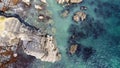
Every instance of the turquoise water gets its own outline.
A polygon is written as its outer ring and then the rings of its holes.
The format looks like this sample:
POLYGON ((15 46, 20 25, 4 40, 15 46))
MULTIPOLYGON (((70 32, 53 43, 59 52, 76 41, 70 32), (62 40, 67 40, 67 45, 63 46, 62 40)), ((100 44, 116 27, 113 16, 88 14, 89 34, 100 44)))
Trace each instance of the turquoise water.
POLYGON ((84 0, 81 4, 77 4, 73 6, 67 7, 62 7, 62 5, 56 4, 58 3, 54 0, 47 0, 48 4, 48 6, 47 8, 50 12, 52 16, 54 24, 53 26, 54 26, 56 30, 55 32, 55 36, 60 53, 61 51, 62 56, 61 60, 57 62, 53 63, 43 62, 34 58, 34 57, 29 56, 21 57, 23 59, 19 59, 18 66, 22 66, 26 68, 120 68, 120 1, 118 0, 96 0, 84 0), (85 21, 77 23, 75 23, 72 19, 73 14, 78 11, 84 11, 87 15, 87 17, 85 21), (68 52, 69 47, 73 44, 77 44, 78 46, 77 50, 74 55, 70 55, 68 52), (60 16, 61 12, 65 9, 67 9, 71 12, 70 13, 67 18, 64 18, 60 16), (87 8, 87 10, 80 10, 80 6, 86 6, 87 8), (74 34, 75 38, 73 39, 72 37, 74 34), (22 62, 26 62, 24 63, 22 65, 22 62))
POLYGON ((49 10, 51 14, 53 19, 54 25, 53 25, 56 29, 55 37, 57 42, 57 45, 62 55, 62 57, 60 61, 53 63, 43 62, 39 60, 35 59, 34 60, 27 68, 120 68, 120 1, 118 0, 96 0, 85 0, 80 4, 75 5, 68 7, 63 7, 60 5, 54 0, 47 0, 48 4, 48 10, 49 10), (87 17, 85 21, 77 23, 75 23, 72 19, 73 14, 78 11, 84 11, 87 15, 87 17), (78 46, 77 50, 74 55, 70 55, 68 52, 69 47, 73 44, 77 44, 78 46), (65 9, 66 9, 70 11, 70 13, 67 18, 63 18, 60 16, 61 12, 65 9), (80 6, 86 6, 87 8, 87 10, 80 10, 80 6), (75 36, 74 40, 72 37, 70 37, 74 35, 75 36))
POLYGON ((71 12, 67 18, 64 18, 60 17, 60 14, 63 9, 65 9, 65 7, 61 7, 63 6, 57 4, 54 0, 47 0, 49 5, 48 4, 48 9, 51 11, 55 25, 56 29, 56 37, 58 46, 62 55, 62 57, 61 61, 54 63, 56 64, 49 63, 45 63, 45 68, 120 68, 120 19, 119 21, 120 15, 120 4, 119 6, 120 1, 118 0, 113 1, 111 0, 96 0, 98 1, 90 0, 84 0, 84 2, 80 4, 79 4, 75 7, 67 8, 69 9, 73 9, 69 11, 71 12), (72 21, 72 17, 73 13, 80 10, 79 7, 81 6, 85 6, 87 7, 86 13, 88 15, 86 21, 82 22, 78 24, 72 21), (70 56, 67 52, 68 49, 67 49, 70 45, 71 44, 77 44, 79 45, 81 50, 80 51, 78 50, 74 55, 70 56), (74 35, 78 38, 74 39, 68 39, 72 36, 70 35, 74 35), (68 41, 72 40, 72 42, 70 42, 68 41), (83 35, 80 34, 82 33, 83 35), (87 50, 84 49, 89 49, 87 50), (81 55, 78 55, 79 54, 81 55))

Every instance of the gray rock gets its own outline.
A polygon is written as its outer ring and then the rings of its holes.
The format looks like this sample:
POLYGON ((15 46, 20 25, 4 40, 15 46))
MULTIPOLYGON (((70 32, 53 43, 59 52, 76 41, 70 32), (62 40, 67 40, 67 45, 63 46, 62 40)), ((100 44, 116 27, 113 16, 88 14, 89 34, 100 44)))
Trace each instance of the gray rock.
POLYGON ((34 29, 30 28, 30 27, 25 25, 20 22, 17 18, 12 17, 10 18, 6 18, 4 22, 4 28, 5 28, 1 33, 1 38, 0 40, 3 41, 3 42, 0 43, 5 45, 5 46, 9 46, 8 45, 12 47, 11 50, 13 50, 13 52, 16 52, 18 46, 21 41, 24 42, 19 46, 23 46, 22 47, 25 53, 29 55, 34 56, 38 59, 42 60, 40 61, 54 62, 60 60, 61 56, 59 53, 58 49, 56 45, 55 40, 53 37, 54 36, 46 35, 46 33, 42 33, 34 29), (5 43, 3 43, 4 41, 5 43), (6 43, 6 45, 4 44, 6 43), (7 40, 4 40, 5 39, 7 40))

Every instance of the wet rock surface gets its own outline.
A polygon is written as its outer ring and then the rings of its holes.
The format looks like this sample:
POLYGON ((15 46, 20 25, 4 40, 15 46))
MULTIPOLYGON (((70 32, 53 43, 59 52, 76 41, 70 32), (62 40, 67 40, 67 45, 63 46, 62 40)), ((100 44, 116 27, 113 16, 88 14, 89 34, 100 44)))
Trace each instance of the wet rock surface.
POLYGON ((61 14, 62 17, 67 17, 69 13, 69 11, 68 10, 64 10, 61 14))
POLYGON ((55 41, 53 37, 54 36, 49 35, 45 33, 43 33, 37 30, 25 25, 26 24, 21 23, 17 18, 13 17, 9 17, 7 18, 3 16, 1 16, 3 20, 3 21, 0 22, 1 23, 3 23, 2 27, 4 27, 0 32, 0 55, 1 59, 0 61, 1 63, 5 63, 10 61, 11 57, 13 58, 17 57, 17 53, 16 52, 18 48, 18 47, 22 47, 24 52, 28 55, 34 56, 38 59, 41 59, 41 61, 54 62, 60 60, 61 56, 59 53, 58 48, 56 46, 55 41))

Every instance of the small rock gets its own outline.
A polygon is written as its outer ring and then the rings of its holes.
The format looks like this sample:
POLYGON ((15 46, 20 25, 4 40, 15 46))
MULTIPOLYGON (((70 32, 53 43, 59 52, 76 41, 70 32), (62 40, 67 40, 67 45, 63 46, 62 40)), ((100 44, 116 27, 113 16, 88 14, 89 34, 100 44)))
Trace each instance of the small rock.
POLYGON ((84 12, 78 11, 80 12, 76 12, 73 17, 73 19, 75 22, 79 22, 80 20, 83 21, 86 19, 86 13, 84 12))
POLYGON ((82 6, 81 5, 80 10, 86 10, 88 8, 86 6, 82 6))
POLYGON ((39 18, 41 20, 45 19, 44 18, 44 16, 40 15, 39 18))
POLYGON ((45 0, 40 0, 42 1, 40 2, 47 3, 47 1, 45 0))
POLYGON ((17 53, 14 53, 13 56, 16 57, 17 57, 17 53))
POLYGON ((74 54, 76 52, 77 48, 78 45, 71 45, 69 52, 72 54, 74 54))
POLYGON ((73 20, 77 22, 81 20, 80 19, 78 15, 74 15, 76 16, 73 16, 73 20))
POLYGON ((39 5, 35 5, 35 8, 38 10, 42 10, 43 8, 39 5))
POLYGON ((66 1, 64 0, 57 0, 57 1, 58 4, 62 4, 66 1))
POLYGON ((70 11, 66 10, 60 15, 63 17, 67 17, 69 13, 69 12, 70 11))
POLYGON ((66 4, 73 4, 74 3, 75 4, 80 3, 84 0, 58 0, 56 1, 60 4, 68 3, 66 4))
POLYGON ((22 2, 23 2, 29 6, 30 4, 30 0, 22 0, 22 2))
POLYGON ((12 0, 13 4, 16 5, 18 4, 19 0, 12 0))
POLYGON ((1 11, 5 12, 6 11, 10 8, 6 6, 3 6, 1 11))

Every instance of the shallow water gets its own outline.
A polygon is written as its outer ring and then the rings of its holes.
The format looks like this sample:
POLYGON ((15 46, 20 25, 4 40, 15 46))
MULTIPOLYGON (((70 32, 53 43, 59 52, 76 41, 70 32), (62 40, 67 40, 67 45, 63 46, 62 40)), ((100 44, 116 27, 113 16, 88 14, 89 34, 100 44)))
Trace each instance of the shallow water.
POLYGON ((47 0, 48 4, 48 8, 52 15, 54 23, 55 29, 56 27, 56 32, 55 36, 57 41, 57 44, 59 48, 62 55, 62 57, 61 61, 54 63, 41 62, 37 60, 36 59, 30 67, 35 68, 120 68, 120 18, 120 1, 118 0, 113 0, 115 1, 109 0, 96 0, 98 1, 90 0, 85 0, 80 4, 79 4, 75 7, 68 8, 68 9, 72 9, 68 17, 66 18, 62 18, 60 15, 61 11, 65 8, 60 5, 57 4, 55 0, 47 0), (72 21, 72 17, 73 13, 80 10, 79 6, 85 6, 87 7, 86 14, 88 15, 86 20, 77 24, 76 23, 72 21), (69 39, 72 34, 75 33, 77 37, 75 40, 71 40, 75 42, 74 43, 79 45, 80 46, 80 50, 78 50, 78 52, 72 56, 71 57, 68 53, 67 55, 67 49, 72 43, 68 42, 72 39, 69 39), (80 34, 83 33, 83 36, 78 34, 80 34))

